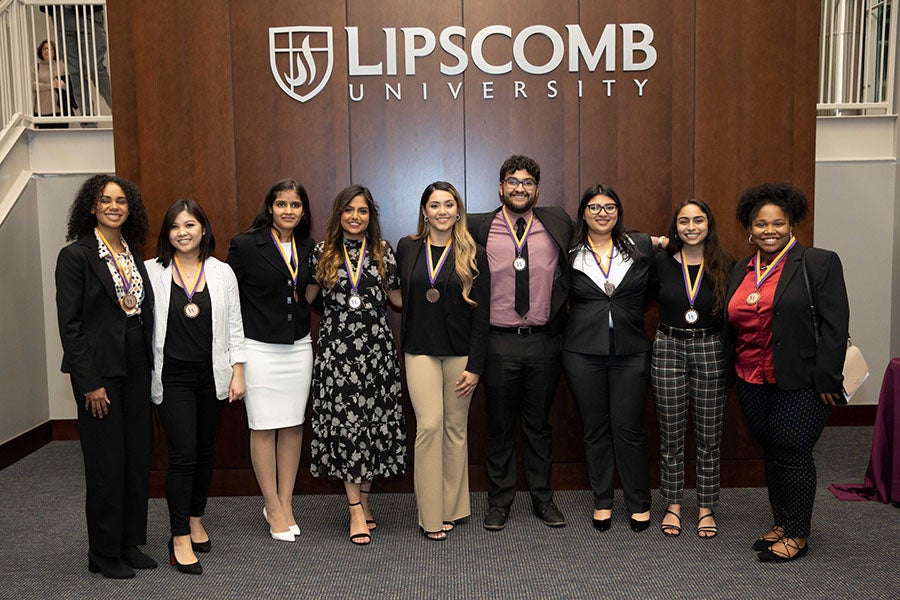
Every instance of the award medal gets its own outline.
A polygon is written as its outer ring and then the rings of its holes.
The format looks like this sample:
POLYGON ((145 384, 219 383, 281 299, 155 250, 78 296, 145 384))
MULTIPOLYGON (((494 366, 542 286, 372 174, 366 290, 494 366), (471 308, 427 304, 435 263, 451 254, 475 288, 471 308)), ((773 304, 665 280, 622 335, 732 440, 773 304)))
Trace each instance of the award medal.
POLYGON ((359 295, 358 288, 361 278, 367 247, 367 238, 363 237, 359 251, 359 255, 355 272, 351 265, 350 258, 347 249, 346 244, 343 244, 344 263, 351 286, 351 293, 348 302, 349 307, 356 310, 362 306, 362 300, 359 295))
POLYGON ((426 240, 426 263, 429 280, 431 287, 427 290, 425 295, 426 299, 429 303, 437 303, 440 298, 440 291, 434 287, 438 276, 446 261, 452 246, 452 238, 447 244, 441 254, 435 266, 434 262, 430 237, 429 235, 426 240))
POLYGON ((183 311, 184 315, 190 319, 194 319, 200 315, 200 307, 191 300, 196 293, 204 273, 205 262, 201 262, 200 267, 200 271, 194 283, 193 288, 189 289, 185 279, 177 256, 173 259, 176 274, 183 290, 188 299, 188 303, 184 306, 183 311))
MULTIPOLYGON (((119 262, 116 254, 112 249, 102 232, 98 228, 94 228, 112 258, 123 287, 124 295, 118 301, 123 311, 130 315, 135 313, 138 306, 138 299, 136 295, 131 292, 132 272, 128 267, 127 261, 124 266, 119 262)), ((122 243, 125 249, 125 253, 130 254, 127 244, 122 238, 122 243)))
POLYGON ((291 277, 290 282, 293 289, 293 299, 295 304, 298 300, 297 283, 299 269, 296 245, 293 235, 291 237, 291 255, 288 256, 279 240, 275 228, 271 228, 270 234, 275 245, 285 263, 291 277))
POLYGON ((685 254, 682 247, 681 254, 681 263, 683 278, 690 308, 685 312, 684 317, 687 324, 695 324, 699 319, 699 313, 694 309, 694 305, 699 292, 701 282, 703 278, 705 270, 705 260, 701 259, 701 261, 696 278, 692 282, 691 280, 685 254))
POLYGON ((792 235, 788 243, 769 264, 765 269, 765 273, 762 273, 763 268, 760 267, 761 257, 760 251, 758 249, 755 259, 754 269, 755 285, 755 290, 746 296, 746 303, 751 306, 755 305, 760 299, 761 295, 759 291, 761 285, 785 258, 787 254, 793 247, 796 243, 796 238, 792 235))
POLYGON ((604 268, 603 258, 598 250, 594 245, 590 237, 591 236, 587 236, 588 246, 595 261, 602 274, 606 280, 603 285, 604 292, 608 295, 611 295, 615 292, 616 286, 608 280, 610 273, 612 259, 614 255, 614 245, 611 239, 609 243, 609 248, 606 254, 606 265, 604 268))
POLYGON ((533 212, 529 217, 520 239, 517 235, 504 205, 502 209, 503 218, 509 233, 514 243, 516 253, 516 257, 513 263, 514 269, 519 272, 524 271, 527 267, 527 260, 522 256, 522 252, 525 245, 530 234, 534 217, 533 212))

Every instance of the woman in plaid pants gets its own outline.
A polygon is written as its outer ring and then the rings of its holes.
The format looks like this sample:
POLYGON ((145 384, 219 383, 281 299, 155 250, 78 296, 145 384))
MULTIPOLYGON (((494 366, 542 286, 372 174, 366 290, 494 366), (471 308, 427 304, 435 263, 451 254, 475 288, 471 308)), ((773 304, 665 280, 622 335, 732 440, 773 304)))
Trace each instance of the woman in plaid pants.
POLYGON ((681 534, 681 505, 684 493, 684 450, 688 408, 692 413, 695 444, 698 516, 697 535, 705 539, 716 537, 718 531, 713 510, 719 499, 720 445, 724 410, 726 362, 721 334, 724 299, 728 277, 735 260, 719 246, 714 218, 708 206, 700 200, 692 199, 681 203, 673 218, 669 231, 666 251, 655 255, 651 293, 657 294, 659 303, 659 325, 654 341, 651 364, 651 382, 656 400, 660 445, 661 494, 668 504, 660 528, 667 537, 681 534))

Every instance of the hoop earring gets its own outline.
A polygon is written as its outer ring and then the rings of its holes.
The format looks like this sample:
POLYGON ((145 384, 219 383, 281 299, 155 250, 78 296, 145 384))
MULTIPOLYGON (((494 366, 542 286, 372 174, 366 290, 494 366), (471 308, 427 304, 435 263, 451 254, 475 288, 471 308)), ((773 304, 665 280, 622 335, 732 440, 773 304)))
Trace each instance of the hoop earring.
POLYGON ((753 245, 753 237, 751 233, 748 237, 748 243, 749 245, 753 245))
POLYGON ((428 223, 429 220, 427 216, 424 216, 423 219, 424 222, 427 223, 428 223))
POLYGON ((459 214, 457 214, 455 219, 457 222, 461 219, 459 214))

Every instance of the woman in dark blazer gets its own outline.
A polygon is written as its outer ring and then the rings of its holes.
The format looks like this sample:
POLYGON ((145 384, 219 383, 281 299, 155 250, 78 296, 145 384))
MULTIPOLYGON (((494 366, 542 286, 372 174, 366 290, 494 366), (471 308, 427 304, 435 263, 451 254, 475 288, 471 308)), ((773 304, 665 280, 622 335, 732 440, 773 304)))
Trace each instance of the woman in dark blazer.
POLYGON ((806 216, 809 201, 801 191, 788 184, 765 184, 745 190, 736 210, 738 220, 749 232, 748 241, 757 251, 734 267, 727 297, 728 343, 733 348, 739 398, 749 430, 763 448, 773 527, 752 545, 762 562, 786 562, 807 554, 813 503, 816 489, 816 473, 812 452, 834 404, 842 401, 842 370, 849 330, 849 307, 840 258, 831 251, 801 246, 792 235, 792 227, 806 216), (810 293, 816 310, 818 337, 810 307, 810 293))
POLYGON ((293 542, 300 531, 293 514, 292 501, 301 452, 302 430, 312 375, 313 355, 310 331, 310 307, 305 297, 305 291, 310 279, 309 258, 315 242, 310 236, 311 216, 307 191, 298 181, 284 178, 270 188, 250 228, 232 239, 227 260, 238 279, 247 353, 245 376, 247 388, 246 405, 250 430, 250 449, 254 471, 264 499, 263 515, 274 540, 293 542))
POLYGON ((597 184, 585 190, 579 205, 575 233, 569 255, 570 277, 570 307, 563 351, 563 368, 582 417, 587 463, 593 495, 592 523, 600 532, 610 529, 614 465, 618 470, 633 531, 639 532, 649 527, 651 502, 648 464, 642 420, 648 381, 650 342, 644 328, 644 307, 654 243, 647 234, 625 232, 622 204, 616 192, 607 185, 597 184))
POLYGON ((111 578, 134 578, 134 569, 151 569, 158 565, 136 547, 146 543, 151 427, 150 381, 152 358, 153 296, 139 251, 148 231, 148 221, 138 188, 133 183, 113 175, 98 175, 85 181, 70 210, 66 240, 75 240, 59 252, 55 274, 58 321, 63 350, 62 372, 69 373, 76 402, 79 434, 85 463, 87 524, 89 541, 89 569, 111 578))
POLYGON ((397 253, 403 307, 402 338, 408 387, 417 422, 414 477, 419 526, 427 539, 445 540, 457 520, 467 517, 471 512, 468 485, 467 418, 472 395, 484 368, 489 322, 490 276, 484 249, 476 244, 467 231, 464 204, 457 190, 448 182, 438 181, 427 186, 421 197, 417 234, 399 240, 397 253))

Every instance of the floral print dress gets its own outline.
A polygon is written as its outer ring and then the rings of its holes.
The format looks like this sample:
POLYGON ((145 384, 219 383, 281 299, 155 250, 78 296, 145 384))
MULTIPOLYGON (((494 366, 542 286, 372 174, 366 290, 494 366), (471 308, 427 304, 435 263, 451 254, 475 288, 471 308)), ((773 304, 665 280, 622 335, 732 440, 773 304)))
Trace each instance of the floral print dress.
MULTIPOLYGON (((355 309, 350 307, 351 285, 344 264, 338 268, 338 281, 332 290, 322 292, 324 305, 313 371, 312 408, 311 474, 317 477, 328 476, 355 483, 370 481, 375 478, 404 474, 406 458, 406 434, 401 402, 401 382, 398 356, 385 311, 386 297, 376 263, 367 251, 358 290, 363 305, 355 309)), ((400 284, 395 256, 389 244, 384 241, 384 258, 388 290, 399 289, 400 284)), ((361 241, 345 240, 351 265, 356 268, 361 241)), ((315 273, 324 243, 319 242, 311 256, 311 272, 315 273)))

